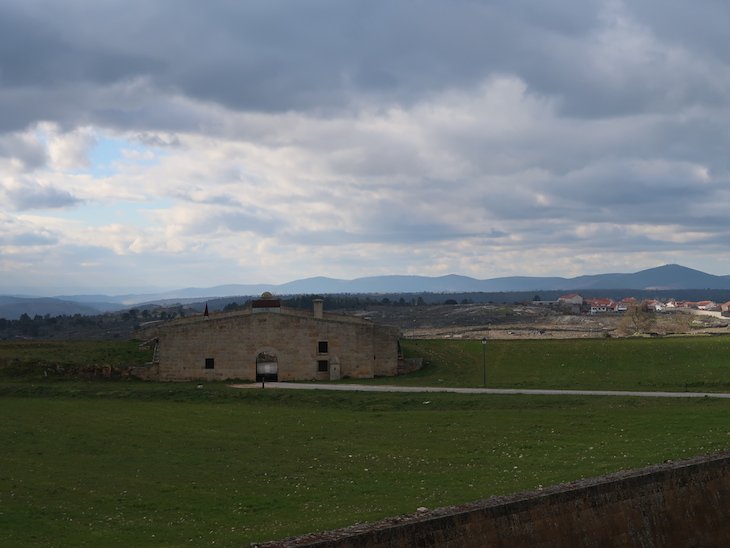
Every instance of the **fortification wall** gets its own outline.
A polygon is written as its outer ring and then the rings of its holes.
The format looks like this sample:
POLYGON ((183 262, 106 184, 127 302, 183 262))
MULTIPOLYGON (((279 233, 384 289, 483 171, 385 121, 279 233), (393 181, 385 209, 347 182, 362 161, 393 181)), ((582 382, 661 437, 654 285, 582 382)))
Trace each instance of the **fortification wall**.
POLYGON ((730 452, 561 485, 540 491, 505 497, 498 497, 467 505, 385 520, 381 522, 266 544, 260 546, 340 548, 453 547, 488 547, 519 548, 579 546, 643 547, 647 548, 687 546, 703 547, 730 546, 730 452))
POLYGON ((264 313, 199 317, 181 322, 154 327, 146 331, 145 338, 157 337, 159 341, 158 365, 148 373, 148 377, 156 376, 158 380, 225 380, 229 379, 256 380, 256 356, 263 352, 277 357, 279 380, 328 380, 331 373, 318 371, 318 361, 336 362, 342 376, 357 378, 370 378, 376 375, 395 375, 398 362, 397 331, 365 322, 335 319, 272 312, 264 313), (319 351, 318 341, 326 341, 328 346, 325 354, 319 351), (212 367, 206 368, 206 359, 212 360, 212 367))

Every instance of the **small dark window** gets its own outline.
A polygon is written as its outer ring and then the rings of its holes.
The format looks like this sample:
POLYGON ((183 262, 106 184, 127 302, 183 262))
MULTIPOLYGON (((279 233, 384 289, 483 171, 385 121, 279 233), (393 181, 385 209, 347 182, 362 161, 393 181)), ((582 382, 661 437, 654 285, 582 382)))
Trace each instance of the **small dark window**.
POLYGON ((329 369, 329 364, 328 360, 318 360, 318 372, 327 372, 329 369))
POLYGON ((328 352, 328 341, 319 341, 318 344, 318 353, 323 354, 329 353, 328 352))
POLYGON ((205 369, 214 369, 214 358, 206 358, 205 361, 205 369))

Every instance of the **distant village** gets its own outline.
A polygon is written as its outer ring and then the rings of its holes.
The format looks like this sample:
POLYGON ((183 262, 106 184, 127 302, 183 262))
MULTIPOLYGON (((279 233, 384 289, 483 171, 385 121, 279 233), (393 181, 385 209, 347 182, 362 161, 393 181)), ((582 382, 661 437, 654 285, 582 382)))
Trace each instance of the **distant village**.
POLYGON ((640 301, 633 297, 627 297, 620 300, 615 300, 608 298, 584 298, 579 294, 572 293, 558 297, 558 304, 576 314, 582 313, 586 314, 619 313, 625 312, 632 307, 641 305, 645 310, 656 312, 662 312, 678 310, 690 311, 694 310, 718 313, 723 316, 730 316, 730 302, 718 303, 709 300, 695 301, 687 301, 671 299, 663 300, 652 299, 640 301))

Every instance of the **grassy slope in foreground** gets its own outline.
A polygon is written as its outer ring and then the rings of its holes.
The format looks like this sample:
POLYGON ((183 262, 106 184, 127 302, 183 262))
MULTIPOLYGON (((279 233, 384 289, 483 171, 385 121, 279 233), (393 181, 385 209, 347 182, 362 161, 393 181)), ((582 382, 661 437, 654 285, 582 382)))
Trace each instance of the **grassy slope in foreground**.
POLYGON ((716 337, 687 337, 652 339, 609 339, 488 341, 484 355, 481 341, 441 340, 404 340, 401 344, 407 356, 425 357, 426 365, 421 371, 399 378, 380 378, 370 382, 389 384, 445 386, 482 386, 485 356, 487 386, 497 388, 525 388, 702 391, 730 392, 730 336, 716 337))
POLYGON ((0 384, 0 413, 11 420, 0 421, 0 538, 2 545, 88 545, 121 546, 202 544, 237 545, 341 526, 414 511, 418 506, 439 507, 713 451, 730 447, 730 403, 717 400, 650 400, 611 398, 381 394, 308 393, 267 390, 234 390, 222 385, 160 384, 92 383, 0 384))

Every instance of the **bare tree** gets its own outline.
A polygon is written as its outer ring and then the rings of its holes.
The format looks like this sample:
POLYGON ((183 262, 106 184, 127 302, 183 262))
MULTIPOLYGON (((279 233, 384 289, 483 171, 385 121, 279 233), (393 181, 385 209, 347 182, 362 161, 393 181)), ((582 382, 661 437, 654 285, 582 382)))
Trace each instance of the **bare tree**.
POLYGON ((646 301, 642 301, 637 303, 632 303, 625 312, 624 316, 619 324, 619 329, 623 334, 632 335, 646 333, 652 327, 655 322, 655 318, 646 301))

